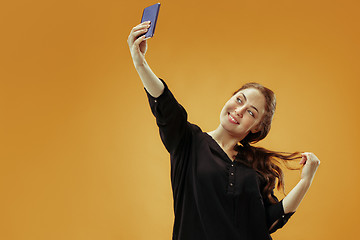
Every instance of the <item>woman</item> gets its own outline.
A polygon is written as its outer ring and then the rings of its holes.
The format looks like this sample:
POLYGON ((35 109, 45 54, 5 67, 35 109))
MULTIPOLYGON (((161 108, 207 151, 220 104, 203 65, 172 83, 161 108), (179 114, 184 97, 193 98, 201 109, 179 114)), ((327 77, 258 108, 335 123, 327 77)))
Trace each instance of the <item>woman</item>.
POLYGON ((188 122, 186 111, 176 100, 163 80, 159 79, 152 71, 145 60, 147 44, 144 34, 150 26, 150 22, 145 22, 133 28, 128 38, 128 42, 134 65, 144 85, 149 101, 151 109, 156 119, 162 141, 170 154, 171 162, 171 180, 173 192, 175 217, 173 229, 173 239, 190 240, 230 240, 234 239, 255 240, 262 240, 271 239, 270 234, 283 226, 296 210, 310 186, 320 161, 313 153, 302 153, 284 154, 249 145, 264 138, 268 134, 275 109, 275 98, 272 91, 256 83, 246 84, 234 94, 224 106, 220 115, 220 125, 213 131, 208 133, 204 132, 197 126, 188 122), (283 177, 281 169, 276 165, 277 159, 286 161, 301 157, 300 163, 303 167, 300 181, 288 195, 280 201, 273 194, 276 178, 279 186, 283 186, 283 177))

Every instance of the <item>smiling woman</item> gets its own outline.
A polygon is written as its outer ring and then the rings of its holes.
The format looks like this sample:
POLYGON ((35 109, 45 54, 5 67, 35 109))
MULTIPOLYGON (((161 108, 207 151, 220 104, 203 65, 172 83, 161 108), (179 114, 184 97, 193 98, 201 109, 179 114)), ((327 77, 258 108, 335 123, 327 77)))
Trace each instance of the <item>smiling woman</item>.
POLYGON ((261 122, 265 113, 265 99, 263 94, 258 90, 254 88, 243 88, 234 94, 232 98, 227 101, 222 110, 220 120, 224 129, 230 127, 229 133, 239 138, 243 139, 249 132, 254 133, 259 132, 260 128, 261 122), (232 124, 240 125, 235 129, 230 129, 235 126, 231 125, 227 126, 229 121, 224 120, 228 118, 232 124))
POLYGON ((173 190, 175 219, 173 229, 173 240, 212 240, 227 239, 262 240, 271 239, 270 234, 283 226, 296 210, 308 189, 320 162, 313 153, 297 153, 287 154, 268 150, 250 145, 259 141, 266 137, 269 132, 276 105, 275 96, 272 91, 257 83, 244 84, 225 104, 220 114, 220 123, 214 131, 208 133, 202 131, 200 127, 188 121, 185 109, 178 103, 165 82, 154 74, 145 60, 145 55, 147 48, 147 40, 142 36, 150 27, 150 21, 138 25, 133 28, 128 38, 128 42, 134 65, 144 85, 152 112, 156 119, 162 141, 170 155, 171 163, 171 181, 173 190), (281 169, 278 165, 278 160, 287 161, 302 157, 300 163, 304 165, 300 183, 280 202, 272 192, 278 179, 278 187, 283 187, 283 174, 281 169))

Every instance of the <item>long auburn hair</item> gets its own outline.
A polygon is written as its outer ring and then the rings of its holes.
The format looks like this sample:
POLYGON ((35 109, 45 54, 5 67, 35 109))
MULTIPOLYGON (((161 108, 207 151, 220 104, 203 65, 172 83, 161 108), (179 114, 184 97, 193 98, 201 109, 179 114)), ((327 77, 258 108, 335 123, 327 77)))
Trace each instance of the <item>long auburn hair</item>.
POLYGON ((273 199, 272 192, 275 187, 276 181, 277 179, 277 189, 282 191, 285 195, 284 184, 284 175, 282 169, 279 167, 282 161, 288 169, 296 170, 301 168, 293 168, 288 165, 288 161, 289 161, 301 158, 301 154, 299 152, 289 153, 272 151, 261 147, 256 147, 251 145, 265 138, 268 134, 270 130, 272 121, 276 107, 276 100, 274 92, 258 83, 251 82, 244 85, 239 89, 235 91, 233 95, 244 89, 253 88, 261 92, 265 98, 265 113, 260 122, 259 131, 255 133, 249 132, 247 136, 236 145, 234 149, 238 152, 234 160, 241 162, 257 171, 263 179, 264 183, 262 195, 267 198, 273 203, 276 203, 276 199, 273 199))

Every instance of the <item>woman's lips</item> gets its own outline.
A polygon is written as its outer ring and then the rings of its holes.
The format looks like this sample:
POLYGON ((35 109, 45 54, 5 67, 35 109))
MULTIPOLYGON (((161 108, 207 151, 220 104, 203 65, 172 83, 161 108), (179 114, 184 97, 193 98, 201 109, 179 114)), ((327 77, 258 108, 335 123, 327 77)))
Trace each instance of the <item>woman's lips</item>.
POLYGON ((233 118, 229 112, 228 114, 228 118, 231 123, 235 124, 239 124, 239 123, 234 117, 233 118))

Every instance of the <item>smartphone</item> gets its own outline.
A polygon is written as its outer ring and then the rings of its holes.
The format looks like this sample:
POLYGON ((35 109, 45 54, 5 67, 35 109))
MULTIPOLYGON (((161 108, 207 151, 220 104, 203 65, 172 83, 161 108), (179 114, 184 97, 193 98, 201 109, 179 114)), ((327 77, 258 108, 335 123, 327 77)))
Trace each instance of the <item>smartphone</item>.
POLYGON ((146 33, 145 34, 145 38, 150 38, 154 36, 155 29, 159 12, 160 7, 160 3, 158 3, 151 6, 147 7, 143 10, 143 14, 142 16, 141 23, 147 21, 151 21, 150 26, 150 27, 146 33))

